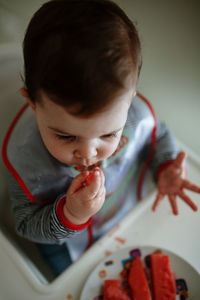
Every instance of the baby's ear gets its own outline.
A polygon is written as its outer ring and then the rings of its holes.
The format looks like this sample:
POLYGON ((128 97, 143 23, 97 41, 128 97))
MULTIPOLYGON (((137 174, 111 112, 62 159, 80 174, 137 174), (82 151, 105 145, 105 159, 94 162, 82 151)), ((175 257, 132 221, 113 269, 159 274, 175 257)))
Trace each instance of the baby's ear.
POLYGON ((20 89, 20 94, 26 99, 28 103, 35 112, 35 107, 36 109, 35 105, 31 100, 28 93, 27 89, 23 88, 20 89))

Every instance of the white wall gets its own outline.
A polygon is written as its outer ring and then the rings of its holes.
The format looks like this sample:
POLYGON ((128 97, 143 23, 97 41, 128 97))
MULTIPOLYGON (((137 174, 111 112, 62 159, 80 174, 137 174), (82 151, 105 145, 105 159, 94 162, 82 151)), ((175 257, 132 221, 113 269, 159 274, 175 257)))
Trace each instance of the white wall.
MULTIPOLYGON (((195 152, 200 155, 200 139, 198 133, 200 129, 200 120, 199 116, 200 110, 200 36, 199 32, 200 26, 200 20, 199 16, 200 8, 200 1, 195 0, 115 0, 127 13, 132 20, 137 22, 143 48, 143 67, 138 88, 145 96, 151 100, 159 119, 164 120, 173 131, 178 138, 195 152)), ((25 29, 32 14, 45 1, 33 0, 0 0, 0 48, 2 43, 13 42, 19 43, 19 51, 21 51, 21 45, 25 29)))
POLYGON ((157 0, 150 1, 140 0, 118 0, 117 3, 121 4, 132 20, 137 21, 143 47, 143 67, 139 85, 139 89, 144 95, 150 99, 159 118, 165 121, 179 139, 194 151, 200 155, 200 140, 199 136, 200 124, 200 2, 197 0, 157 0))

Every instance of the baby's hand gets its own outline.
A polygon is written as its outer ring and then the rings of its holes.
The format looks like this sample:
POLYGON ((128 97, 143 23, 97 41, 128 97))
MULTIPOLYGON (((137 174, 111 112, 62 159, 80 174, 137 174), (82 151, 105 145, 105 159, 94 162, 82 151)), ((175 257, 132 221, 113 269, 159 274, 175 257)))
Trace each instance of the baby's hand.
POLYGON ((154 212, 155 211, 158 205, 164 197, 164 196, 168 196, 174 215, 178 215, 177 197, 179 197, 195 211, 199 210, 197 206, 184 191, 184 189, 187 189, 197 193, 200 193, 200 187, 183 178, 183 162, 186 156, 185 152, 180 152, 177 156, 175 160, 165 169, 159 174, 158 179, 158 193, 155 201, 152 208, 154 212))
POLYGON ((64 214, 67 219, 72 223, 77 225, 86 223, 91 216, 98 212, 101 208, 104 202, 105 198, 105 185, 104 187, 105 178, 103 173, 101 169, 96 168, 92 174, 87 171, 83 172, 73 179, 70 187, 66 195, 66 201, 64 207, 64 214))

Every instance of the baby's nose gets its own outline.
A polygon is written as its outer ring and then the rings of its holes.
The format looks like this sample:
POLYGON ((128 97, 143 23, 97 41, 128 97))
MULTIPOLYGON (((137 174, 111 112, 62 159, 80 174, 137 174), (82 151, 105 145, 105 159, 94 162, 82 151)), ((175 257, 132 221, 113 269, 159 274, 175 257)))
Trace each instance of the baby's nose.
POLYGON ((90 159, 96 156, 97 154, 97 150, 95 146, 93 145, 82 145, 82 146, 77 149, 76 149, 74 153, 77 158, 86 159, 90 159))

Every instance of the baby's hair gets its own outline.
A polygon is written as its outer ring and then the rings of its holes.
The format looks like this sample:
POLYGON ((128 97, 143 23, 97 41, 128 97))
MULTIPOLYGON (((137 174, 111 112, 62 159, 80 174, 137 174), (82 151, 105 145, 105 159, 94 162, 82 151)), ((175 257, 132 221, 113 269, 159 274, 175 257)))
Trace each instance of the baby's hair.
POLYGON ((28 26, 23 43, 24 63, 24 83, 32 102, 41 102, 41 91, 45 93, 52 101, 68 109, 76 108, 72 113, 87 116, 101 110, 113 100, 115 96, 127 88, 127 82, 132 82, 136 81, 139 74, 142 63, 140 42, 137 31, 132 22, 118 5, 111 1, 107 0, 54 0, 46 3, 34 14, 28 26))

